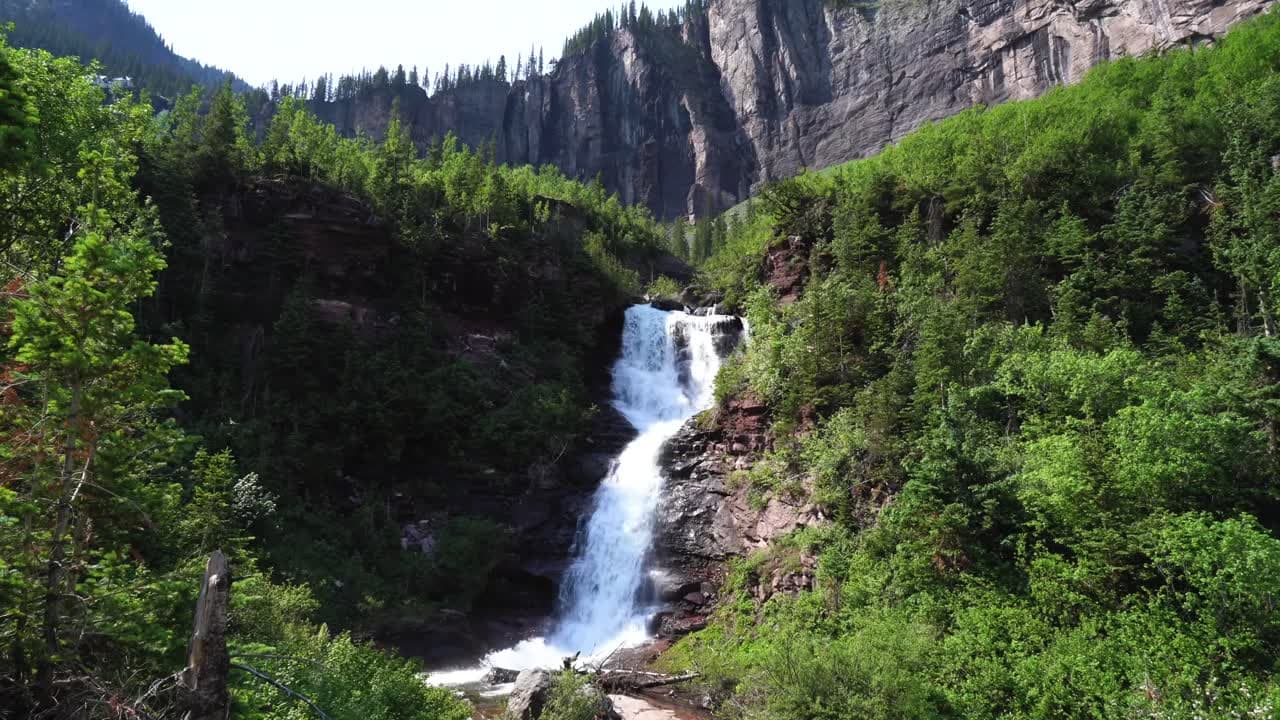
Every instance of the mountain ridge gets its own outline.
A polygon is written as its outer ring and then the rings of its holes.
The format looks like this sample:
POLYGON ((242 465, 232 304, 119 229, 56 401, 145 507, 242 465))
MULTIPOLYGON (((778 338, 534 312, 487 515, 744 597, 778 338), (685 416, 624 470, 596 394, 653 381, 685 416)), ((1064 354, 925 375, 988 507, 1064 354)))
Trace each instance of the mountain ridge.
MULTIPOLYGON (((1074 83, 1100 61, 1212 41, 1236 23, 1271 6, 1270 0, 1185 0, 1091 0, 1066 4, 1043 0, 902 0, 873 4, 804 0, 714 0, 689 6, 678 24, 624 22, 590 34, 549 69, 512 82, 489 77, 449 84, 431 94, 417 85, 387 83, 343 99, 311 98, 311 110, 346 136, 384 136, 396 101, 411 135, 422 151, 449 132, 471 147, 490 147, 498 162, 553 166, 579 180, 598 179, 625 203, 644 205, 660 217, 709 216, 740 203, 768 183, 872 154, 925 123, 948 117, 973 106, 1035 97, 1058 85, 1074 83)), ((38 0, 73 30, 85 21, 70 8, 123 8, 134 24, 151 29, 117 0, 38 0)), ((154 40, 137 43, 170 65, 181 60, 152 32, 154 40)), ((30 3, 2 0, 5 16, 30 3)), ((21 27, 13 40, 24 45, 21 27)))
MULTIPOLYGON (((551 164, 578 179, 598 178, 626 202, 645 205, 661 217, 712 214, 742 202, 766 183, 872 154, 928 121, 943 119, 975 105, 1031 98, 1059 85, 1074 83, 1099 61, 1156 52, 1183 44, 1210 42, 1238 22, 1269 7, 1268 0, 1178 0, 1168 3, 1103 0, 1061 5, 1047 0, 938 0, 858 6, 815 0, 711 0, 703 13, 691 13, 680 27, 622 28, 598 38, 585 50, 560 59, 548 74, 513 83, 474 83, 405 104, 406 119, 420 145, 451 131, 471 145, 493 144, 497 159, 511 164, 551 164)), ((312 103, 318 114, 347 134, 384 132, 392 103, 387 95, 352 101, 312 103)))
POLYGON ((177 54, 141 14, 134 12, 123 0, 0 0, 0 24, 11 22, 16 26, 8 38, 14 46, 41 48, 59 56, 77 56, 83 60, 98 59, 109 74, 134 78, 141 86, 167 97, 174 97, 195 85, 216 86, 230 78, 238 92, 249 90, 250 86, 232 73, 177 54))

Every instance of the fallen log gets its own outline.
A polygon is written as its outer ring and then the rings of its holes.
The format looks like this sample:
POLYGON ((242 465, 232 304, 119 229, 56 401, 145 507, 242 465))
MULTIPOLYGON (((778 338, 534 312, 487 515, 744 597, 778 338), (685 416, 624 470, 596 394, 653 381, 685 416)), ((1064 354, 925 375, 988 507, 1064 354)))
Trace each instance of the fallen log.
POLYGON ((611 677, 607 674, 602 676, 600 680, 605 689, 614 692, 634 692, 673 685, 694 680, 700 676, 696 673, 691 673, 677 676, 661 675, 654 673, 624 673, 614 672, 609 674, 621 675, 617 677, 611 677))

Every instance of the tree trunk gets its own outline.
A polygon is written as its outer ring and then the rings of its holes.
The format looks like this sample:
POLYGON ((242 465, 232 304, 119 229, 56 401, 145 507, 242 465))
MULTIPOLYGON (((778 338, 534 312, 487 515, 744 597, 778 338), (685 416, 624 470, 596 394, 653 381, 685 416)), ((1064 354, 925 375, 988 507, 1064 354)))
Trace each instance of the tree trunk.
POLYGON ((1269 338, 1274 338, 1277 334, 1277 326, 1275 318, 1271 311, 1271 305, 1270 298, 1267 292, 1263 290, 1258 290, 1259 307, 1259 311, 1262 316, 1265 336, 1269 338))
POLYGON ((228 675, 230 664, 226 641, 227 617, 231 577, 227 559, 221 551, 215 551, 208 562, 196 610, 186 670, 182 673, 182 685, 187 691, 185 720, 225 720, 229 713, 228 675))
POLYGON ((60 649, 59 633, 60 629, 67 537, 73 520, 75 499, 84 480, 83 475, 77 483, 75 477, 75 452, 82 392, 78 385, 73 388, 69 414, 66 423, 62 463, 59 480, 58 498, 54 527, 50 537, 49 553, 46 565, 45 591, 42 632, 45 648, 38 673, 40 685, 47 690, 51 688, 53 666, 60 649))

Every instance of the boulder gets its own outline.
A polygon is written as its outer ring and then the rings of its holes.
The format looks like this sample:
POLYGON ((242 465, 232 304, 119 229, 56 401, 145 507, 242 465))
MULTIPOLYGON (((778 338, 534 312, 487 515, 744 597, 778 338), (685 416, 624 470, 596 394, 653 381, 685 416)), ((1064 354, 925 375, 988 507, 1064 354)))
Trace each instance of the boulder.
MULTIPOLYGON (((538 720, 546 706, 556 685, 556 674, 543 670, 522 671, 515 680, 515 687, 508 701, 507 708, 503 716, 504 720, 538 720)), ((598 687, 589 684, 579 688, 578 692, 596 707, 595 718, 599 720, 621 720, 611 699, 598 687)))
POLYGON ((669 312, 683 311, 687 308, 683 303, 677 300, 662 298, 651 300, 650 305, 656 309, 669 312))
POLYGON ((612 699, 602 690, 594 685, 586 685, 579 689, 579 694, 588 699, 590 703, 597 708, 595 716, 595 720, 623 720, 618 712, 612 699))
POLYGON ((555 678, 552 673, 542 670, 527 670, 520 673, 516 679, 515 686, 509 699, 504 717, 508 720, 538 720, 546 704, 555 685, 555 678))
POLYGON ((492 667, 483 679, 484 683, 492 685, 502 685, 514 683, 518 680, 519 675, 519 671, 495 667, 492 667))

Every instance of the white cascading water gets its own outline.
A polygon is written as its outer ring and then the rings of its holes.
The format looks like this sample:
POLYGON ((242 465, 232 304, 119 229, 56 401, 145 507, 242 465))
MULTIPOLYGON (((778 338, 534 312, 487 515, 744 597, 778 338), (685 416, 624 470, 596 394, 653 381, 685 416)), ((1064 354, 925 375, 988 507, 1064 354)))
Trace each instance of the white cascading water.
MULTIPOLYGON (((561 614, 550 636, 531 639, 487 657, 483 665, 517 670, 560 665, 561 658, 579 653, 586 659, 646 640, 646 611, 641 594, 662 485, 659 455, 662 447, 691 417, 711 406, 715 379, 722 361, 716 345, 715 329, 733 318, 660 311, 645 304, 627 310, 621 356, 613 370, 613 404, 640 433, 620 454, 596 494, 593 512, 580 534, 577 557, 567 573, 561 596, 561 614)), ((432 683, 448 685, 476 682, 484 668, 432 675, 432 683)))

